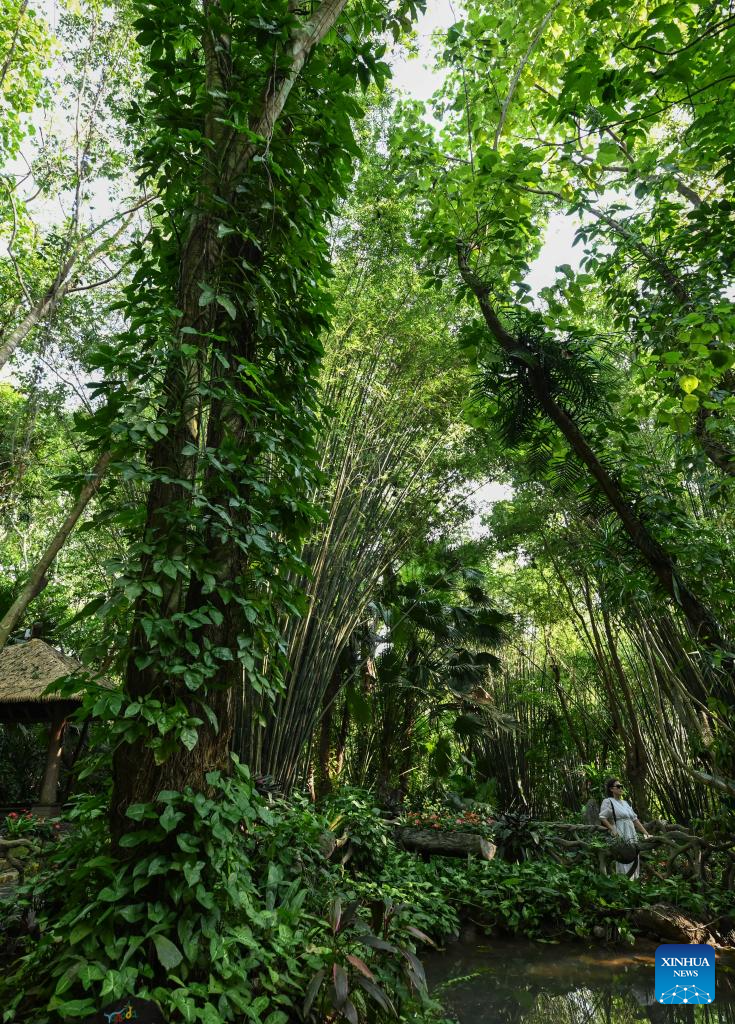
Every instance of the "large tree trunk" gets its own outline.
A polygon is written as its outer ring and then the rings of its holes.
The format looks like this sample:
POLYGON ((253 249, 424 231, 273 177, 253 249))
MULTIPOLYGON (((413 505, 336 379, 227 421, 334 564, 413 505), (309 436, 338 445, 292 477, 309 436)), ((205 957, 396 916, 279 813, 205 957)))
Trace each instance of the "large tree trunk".
MULTIPOLYGON (((132 744, 118 747, 115 753, 112 811, 115 835, 119 836, 125 829, 124 810, 130 803, 153 801, 161 789, 179 790, 188 786, 198 791, 206 789, 205 775, 214 769, 227 772, 234 724, 234 698, 242 676, 242 663, 234 656, 221 664, 204 697, 216 720, 216 725, 208 719, 199 727, 196 745, 191 750, 182 744, 159 766, 144 739, 132 744)), ((215 648, 235 648, 244 625, 243 609, 236 600, 223 601, 218 588, 229 589, 241 578, 246 567, 246 556, 238 543, 223 544, 211 521, 203 535, 203 546, 213 554, 209 568, 216 585, 213 593, 205 597, 201 578, 193 577, 185 594, 169 579, 166 597, 168 615, 180 609, 191 614, 207 603, 219 612, 218 620, 202 630, 202 643, 215 648)), ((218 452, 225 440, 236 451, 246 451, 250 424, 221 397, 211 403, 205 447, 218 452)), ((138 668, 137 656, 146 642, 140 633, 134 640, 126 677, 128 692, 133 699, 139 699, 159 688, 171 696, 176 692, 173 684, 162 675, 156 662, 143 669, 138 668)), ((214 367, 209 382, 215 392, 225 377, 235 380, 240 360, 253 361, 255 357, 252 333, 243 327, 238 346, 231 352, 228 365, 214 367)), ((227 500, 229 479, 222 479, 218 468, 212 462, 206 468, 201 486, 202 498, 211 506, 227 500)), ((155 529, 158 516, 165 516, 165 506, 160 503, 164 487, 152 487, 149 508, 151 529, 155 529)), ((201 695, 194 696, 178 687, 180 696, 192 716, 201 717, 201 695)), ((242 510, 232 512, 233 525, 244 526, 242 510)), ((192 421, 179 423, 182 433, 192 421)), ((238 481, 242 498, 244 482, 238 481)))
MULTIPOLYGON (((210 593, 202 600, 203 581, 194 574, 185 588, 182 575, 170 578, 160 566, 163 559, 183 553, 183 522, 191 508, 202 424, 207 421, 206 451, 217 451, 225 436, 235 454, 247 449, 254 427, 217 395, 227 393, 227 387, 241 387, 244 395, 250 383, 238 379, 243 365, 256 361, 249 314, 237 309, 232 323, 215 302, 201 304, 203 283, 218 295, 225 274, 243 276, 242 264, 237 262, 237 233, 225 237, 236 240, 232 249, 223 239, 220 224, 223 207, 239 202, 237 189, 257 149, 250 136, 228 126, 224 76, 228 74, 228 48, 218 44, 221 29, 210 27, 208 17, 213 10, 213 26, 222 24, 220 6, 205 0, 202 46, 210 95, 225 97, 213 103, 201 126, 210 145, 208 161, 192 194, 191 222, 178 257, 178 286, 174 304, 182 312, 173 331, 177 341, 185 330, 197 350, 194 356, 181 347, 175 348, 167 366, 163 387, 162 414, 169 430, 152 447, 150 466, 152 481, 148 497, 145 537, 151 551, 142 564, 142 578, 155 584, 161 594, 152 602, 151 592, 141 595, 136 605, 126 677, 126 693, 135 701, 156 695, 166 706, 178 698, 197 716, 203 699, 217 720, 203 722, 191 751, 183 744, 158 765, 144 735, 133 743, 118 746, 113 760, 112 833, 117 840, 130 825, 125 816, 130 803, 153 801, 161 789, 206 791, 206 772, 227 767, 233 723, 233 691, 243 681, 237 635, 242 632, 241 609, 237 600, 224 601, 210 593), (144 626, 153 609, 161 621, 219 603, 219 622, 201 630, 202 641, 231 652, 231 660, 219 659, 216 674, 193 696, 170 671, 166 656, 151 648, 144 626), (227 338, 215 342, 216 354, 205 398, 199 386, 211 336, 227 338), (218 377, 228 376, 227 385, 218 389, 218 377), (223 369, 217 360, 224 352, 227 366, 223 369), (210 401, 207 417, 199 405, 210 401)), ((324 0, 311 15, 299 23, 286 47, 287 61, 273 61, 273 71, 262 92, 250 129, 268 140, 310 52, 334 26, 347 0, 324 0)), ((213 555, 209 573, 226 590, 235 586, 247 567, 245 553, 239 543, 224 544, 211 523, 197 527, 213 555)), ((204 502, 227 504, 229 496, 243 484, 237 469, 228 472, 209 458, 203 475, 202 494, 204 502)))
POLYGON ((460 856, 475 855, 485 860, 493 860, 497 847, 478 834, 406 827, 401 827, 396 830, 396 838, 399 844, 409 849, 424 853, 448 856, 460 856))
POLYGON ((687 944, 706 944, 712 941, 712 937, 707 927, 674 906, 662 903, 637 909, 632 913, 632 921, 635 927, 648 933, 660 941, 687 944))

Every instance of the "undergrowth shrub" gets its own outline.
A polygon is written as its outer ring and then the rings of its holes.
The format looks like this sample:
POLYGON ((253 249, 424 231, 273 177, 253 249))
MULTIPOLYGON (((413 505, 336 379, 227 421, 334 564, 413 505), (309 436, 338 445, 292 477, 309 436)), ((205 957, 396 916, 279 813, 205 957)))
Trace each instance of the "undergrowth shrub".
POLYGON ((337 832, 346 832, 349 838, 353 866, 367 870, 378 868, 395 847, 391 835, 391 826, 385 819, 369 793, 358 788, 344 787, 324 801, 323 809, 329 821, 330 829, 337 832))
POLYGON ((640 884, 579 866, 570 868, 543 857, 520 862, 436 859, 424 861, 396 847, 391 824, 380 818, 367 793, 342 792, 317 811, 303 799, 268 803, 255 789, 247 769, 236 762, 232 777, 209 773, 210 795, 161 791, 155 804, 132 805, 127 812, 136 826, 115 854, 108 839, 105 796, 81 797, 72 813, 73 832, 53 847, 39 874, 21 889, 19 904, 33 915, 41 938, 27 938, 25 954, 0 972, 0 1001, 3 1024, 43 1024, 86 1017, 108 1003, 133 994, 158 1001, 171 1024, 291 1024, 345 1019, 352 1024, 379 1024, 396 1019, 417 1024, 438 1020, 442 1013, 427 998, 417 950, 455 935, 465 917, 492 931, 548 941, 588 936, 597 924, 622 937, 630 936, 630 911, 647 904, 667 902, 694 913, 726 911, 732 898, 712 886, 706 900, 681 878, 640 884), (341 855, 328 859, 330 827, 356 844, 357 854, 343 864, 341 855), (154 851, 136 860, 137 846, 154 851))
POLYGON ((41 936, 6 972, 0 986, 3 1022, 40 1024, 86 1017, 107 1003, 132 994, 158 1001, 170 1022, 285 1024, 318 1017, 328 1003, 350 1021, 377 1021, 421 1003, 424 988, 423 973, 415 954, 416 944, 429 939, 408 919, 406 908, 384 898, 377 921, 372 893, 358 894, 350 914, 335 932, 334 901, 349 901, 340 867, 327 862, 319 848, 328 820, 302 803, 268 805, 254 789, 248 770, 236 763, 232 778, 213 772, 207 777, 211 798, 191 791, 159 793, 157 803, 133 805, 127 811, 138 827, 124 836, 117 855, 108 841, 105 797, 81 798, 72 812, 73 832, 52 852, 45 870, 20 896, 36 909, 41 936), (303 995, 321 971, 326 982, 306 1008, 303 995), (136 859, 134 850, 143 843, 154 853, 136 859), (363 950, 356 967, 357 945, 363 950))

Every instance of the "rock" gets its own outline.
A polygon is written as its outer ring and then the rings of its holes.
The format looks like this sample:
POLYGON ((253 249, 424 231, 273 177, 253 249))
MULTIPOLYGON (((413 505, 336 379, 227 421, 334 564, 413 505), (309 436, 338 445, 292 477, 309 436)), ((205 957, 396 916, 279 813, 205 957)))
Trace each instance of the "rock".
POLYGON ((18 879, 18 871, 11 868, 4 871, 0 871, 0 886, 14 884, 18 879))
POLYGON ((329 859, 336 848, 337 842, 337 838, 335 834, 330 831, 323 831, 318 838, 318 850, 325 859, 329 859))
POLYGON ((600 804, 594 797, 589 799, 583 811, 583 821, 588 825, 597 826, 600 824, 599 817, 600 804))
POLYGON ((460 942, 471 944, 478 942, 479 937, 477 928, 474 923, 469 923, 462 926, 460 936, 460 942))
POLYGON ((603 926, 597 925, 592 928, 592 934, 594 938, 601 939, 605 939, 606 935, 606 930, 603 926))

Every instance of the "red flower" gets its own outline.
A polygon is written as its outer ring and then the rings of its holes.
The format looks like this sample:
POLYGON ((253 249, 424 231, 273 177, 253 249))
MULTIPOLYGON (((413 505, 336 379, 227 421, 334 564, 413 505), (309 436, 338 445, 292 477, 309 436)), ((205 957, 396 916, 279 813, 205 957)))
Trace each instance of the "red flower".
POLYGON ((8 816, 9 820, 14 820, 18 818, 18 814, 14 812, 11 812, 8 816))

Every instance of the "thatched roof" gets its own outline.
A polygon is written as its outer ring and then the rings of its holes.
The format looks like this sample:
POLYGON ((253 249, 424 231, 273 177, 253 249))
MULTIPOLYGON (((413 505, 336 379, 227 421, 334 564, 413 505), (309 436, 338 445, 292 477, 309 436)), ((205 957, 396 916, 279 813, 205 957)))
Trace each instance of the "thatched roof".
POLYGON ((6 646, 0 653, 0 703, 49 702, 62 699, 59 694, 44 694, 45 689, 52 683, 63 676, 81 670, 83 666, 75 659, 61 653, 40 639, 33 639, 29 641, 6 646))

